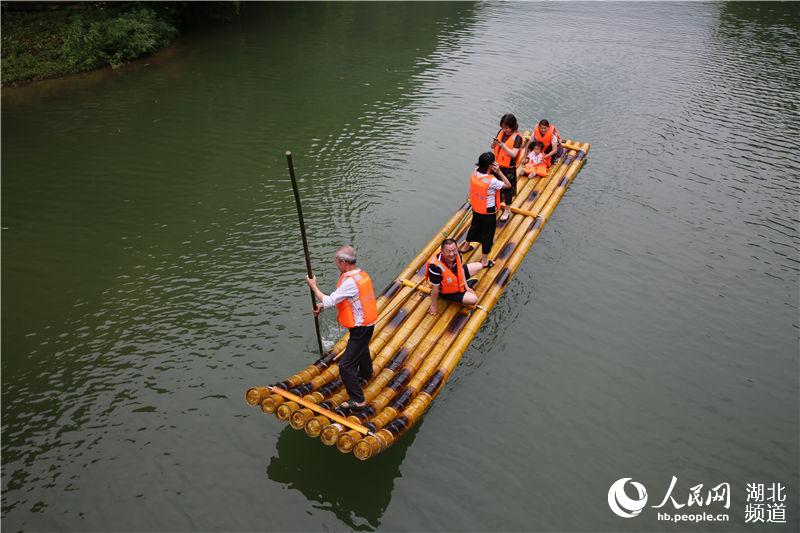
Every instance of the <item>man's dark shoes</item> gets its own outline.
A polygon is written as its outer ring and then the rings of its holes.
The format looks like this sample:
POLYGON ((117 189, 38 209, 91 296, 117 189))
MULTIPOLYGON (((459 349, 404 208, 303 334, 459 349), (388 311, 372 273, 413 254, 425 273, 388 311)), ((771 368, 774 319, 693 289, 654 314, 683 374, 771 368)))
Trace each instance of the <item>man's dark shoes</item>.
POLYGON ((344 415, 350 414, 355 411, 365 408, 369 404, 365 401, 362 405, 355 402, 352 402, 348 400, 339 405, 336 411, 341 411, 344 415))

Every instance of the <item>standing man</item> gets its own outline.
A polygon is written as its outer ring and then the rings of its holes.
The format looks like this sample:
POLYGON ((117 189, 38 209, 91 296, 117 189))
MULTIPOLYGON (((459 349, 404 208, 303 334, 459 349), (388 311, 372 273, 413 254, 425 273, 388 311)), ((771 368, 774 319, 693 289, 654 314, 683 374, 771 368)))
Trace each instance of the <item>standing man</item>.
POLYGON ((548 167, 551 166, 553 155, 557 158, 563 156, 563 148, 561 145, 559 135, 555 125, 551 125, 548 120, 542 119, 534 130, 533 136, 529 143, 531 148, 533 147, 535 142, 541 142, 544 147, 542 151, 544 152, 543 161, 548 167))
POLYGON ((362 383, 366 384, 371 377, 373 371, 369 345, 378 316, 375 294, 370 276, 356 265, 357 258, 355 249, 350 246, 342 246, 335 254, 334 261, 341 274, 335 291, 329 295, 322 293, 317 286, 316 277, 307 278, 307 282, 319 302, 314 310, 315 317, 324 310, 336 306, 338 311, 338 321, 344 327, 349 329, 349 341, 339 361, 340 376, 349 396, 349 401, 341 403, 341 409, 363 408, 367 405, 362 388, 362 383))
POLYGON ((479 263, 485 268, 490 267, 494 264, 488 259, 488 255, 491 251, 496 228, 496 213, 500 203, 500 190, 511 188, 511 183, 495 161, 493 152, 485 152, 479 156, 477 167, 470 176, 470 190, 469 199, 472 210, 472 221, 465 240, 458 251, 465 253, 473 249, 469 242, 480 242, 482 247, 482 255, 479 263))

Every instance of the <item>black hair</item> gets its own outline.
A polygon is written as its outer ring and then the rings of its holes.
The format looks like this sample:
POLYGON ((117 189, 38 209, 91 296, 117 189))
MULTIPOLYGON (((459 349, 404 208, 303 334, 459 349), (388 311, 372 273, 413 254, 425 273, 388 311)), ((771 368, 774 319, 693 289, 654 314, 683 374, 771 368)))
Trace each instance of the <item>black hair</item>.
POLYGON ((539 123, 540 126, 549 127, 550 124, 548 120, 546 119, 542 119, 539 123))
POLYGON ((505 114, 500 118, 500 123, 501 129, 503 126, 507 126, 513 130, 511 131, 517 131, 518 127, 518 123, 516 117, 512 114, 505 114))
POLYGON ((491 152, 485 152, 480 155, 477 165, 479 172, 486 174, 488 170, 491 165, 495 160, 495 155, 491 152))
POLYGON ((457 241, 451 238, 447 238, 442 241, 441 246, 440 248, 443 250, 445 246, 452 244, 457 245, 457 241))
POLYGON ((544 144, 540 141, 535 141, 537 142, 533 143, 532 148, 534 148, 539 147, 542 151, 544 148, 544 144))

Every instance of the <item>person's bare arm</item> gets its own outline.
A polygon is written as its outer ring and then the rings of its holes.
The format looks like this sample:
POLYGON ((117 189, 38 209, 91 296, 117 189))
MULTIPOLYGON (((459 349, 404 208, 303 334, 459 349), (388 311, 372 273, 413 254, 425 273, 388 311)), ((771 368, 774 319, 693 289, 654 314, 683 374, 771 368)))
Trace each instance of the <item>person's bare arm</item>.
POLYGON ((439 289, 440 289, 439 285, 431 285, 431 290, 430 297, 431 301, 428 313, 432 315, 436 315, 438 310, 438 303, 439 289))

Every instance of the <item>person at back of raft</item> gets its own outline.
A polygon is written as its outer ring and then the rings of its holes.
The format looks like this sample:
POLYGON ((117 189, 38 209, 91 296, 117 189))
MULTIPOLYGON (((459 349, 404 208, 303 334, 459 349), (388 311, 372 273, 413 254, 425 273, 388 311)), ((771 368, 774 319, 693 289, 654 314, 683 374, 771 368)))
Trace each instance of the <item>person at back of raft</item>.
POLYGON ((496 212, 500 205, 500 190, 511 188, 510 182, 495 160, 493 152, 486 152, 480 155, 476 168, 470 176, 470 192, 469 197, 472 210, 472 221, 466 239, 458 251, 464 253, 473 249, 469 242, 480 242, 482 247, 482 254, 480 262, 483 267, 491 267, 493 263, 488 259, 493 243, 496 226, 496 212))
POLYGON ((345 410, 365 407, 366 403, 361 384, 366 384, 372 376, 373 369, 369 346, 378 316, 375 294, 370 276, 365 272, 356 266, 357 258, 355 249, 349 246, 342 246, 335 254, 334 261, 341 274, 335 291, 329 295, 322 293, 317 286, 316 277, 306 278, 307 283, 314 293, 319 302, 313 311, 316 317, 325 309, 336 306, 338 311, 337 319, 341 325, 349 330, 349 339, 343 354, 338 362, 341 379, 349 395, 349 401, 341 404, 340 408, 345 410))
MULTIPOLYGON (((522 136, 517 131, 518 127, 517 118, 512 114, 506 114, 501 117, 500 122, 500 130, 492 141, 490 148, 492 149, 495 159, 504 175, 508 178, 511 186, 502 192, 501 199, 507 206, 511 204, 516 194, 516 185, 517 181, 516 166, 517 164, 516 159, 523 144, 522 136)), ((510 215, 510 210, 506 208, 500 219, 504 221, 508 219, 510 215)))
POLYGON ((563 155, 564 149, 561 145, 560 138, 556 127, 547 120, 543 118, 534 129, 529 145, 532 148, 536 142, 541 142, 543 146, 542 150, 544 153, 543 160, 549 168, 552 164, 554 156, 556 160, 563 155))
POLYGON ((434 255, 428 263, 425 277, 431 287, 429 314, 436 315, 438 311, 438 302, 439 298, 460 303, 466 305, 475 305, 479 299, 472 288, 477 280, 472 277, 485 266, 478 262, 463 264, 461 254, 458 249, 456 241, 450 237, 442 241, 440 251, 434 255))

